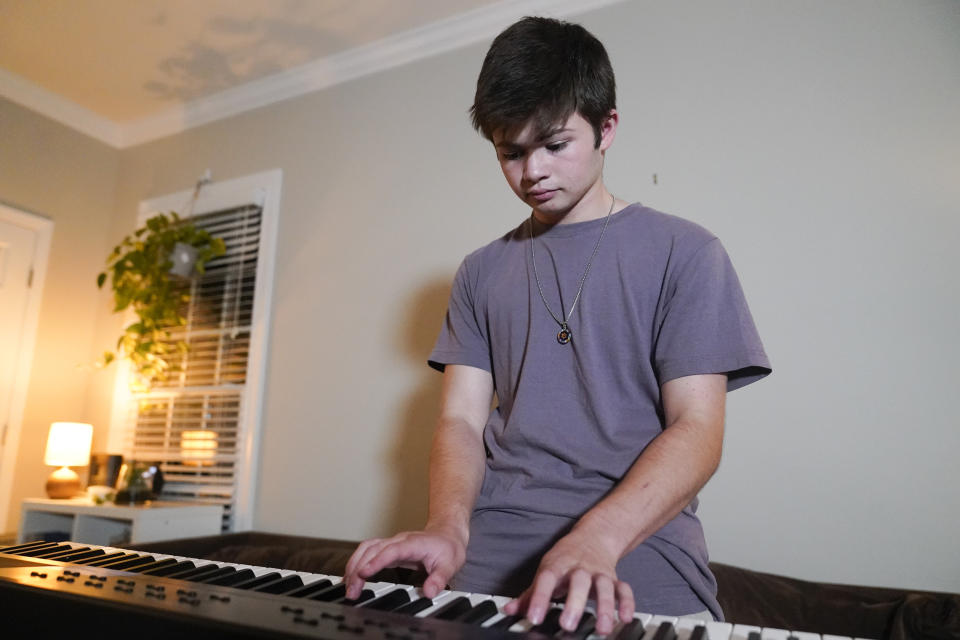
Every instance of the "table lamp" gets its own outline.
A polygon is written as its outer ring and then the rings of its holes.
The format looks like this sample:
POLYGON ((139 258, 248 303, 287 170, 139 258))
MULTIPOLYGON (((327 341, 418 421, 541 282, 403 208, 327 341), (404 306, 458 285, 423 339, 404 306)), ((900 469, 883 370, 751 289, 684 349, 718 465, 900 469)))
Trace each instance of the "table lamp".
POLYGON ((80 478, 69 466, 86 466, 89 461, 92 439, 92 425, 83 423, 65 422, 53 422, 50 428, 47 441, 44 461, 46 465, 61 467, 53 472, 46 483, 46 493, 51 498, 60 499, 73 497, 80 493, 80 478))

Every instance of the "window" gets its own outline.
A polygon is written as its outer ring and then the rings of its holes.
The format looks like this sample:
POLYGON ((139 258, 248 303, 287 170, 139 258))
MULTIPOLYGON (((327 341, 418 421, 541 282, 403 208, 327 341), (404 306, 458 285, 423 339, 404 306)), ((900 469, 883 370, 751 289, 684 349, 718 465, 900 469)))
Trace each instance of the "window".
MULTIPOLYGON (((206 187, 194 206, 191 222, 225 241, 226 254, 207 263, 205 273, 184 281, 183 286, 191 294, 181 313, 187 320, 186 326, 171 329, 171 343, 184 342, 189 346, 168 379, 155 385, 148 393, 127 394, 123 451, 126 459, 159 463, 165 479, 161 499, 224 505, 223 531, 251 529, 264 366, 266 361, 266 340, 279 186, 279 171, 206 187), (254 178, 276 174, 272 191, 261 186, 250 189, 251 184, 262 184, 254 178)), ((182 209, 192 196, 186 192, 141 205, 141 221, 157 211, 182 209)))

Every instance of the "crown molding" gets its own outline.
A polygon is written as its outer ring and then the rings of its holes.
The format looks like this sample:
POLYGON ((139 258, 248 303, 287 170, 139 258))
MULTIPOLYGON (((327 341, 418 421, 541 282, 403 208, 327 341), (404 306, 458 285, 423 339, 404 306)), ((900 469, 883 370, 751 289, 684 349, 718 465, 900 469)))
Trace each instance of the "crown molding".
POLYGON ((191 128, 330 87, 358 78, 476 43, 492 37, 508 25, 525 15, 545 15, 560 18, 584 13, 626 0, 506 0, 448 18, 365 45, 162 111, 154 115, 122 123, 113 122, 50 92, 35 86, 16 76, 0 70, 0 94, 117 148, 125 148, 179 133, 191 128))
POLYGON ((0 96, 56 121, 62 124, 116 148, 122 147, 122 125, 104 117, 33 83, 17 75, 0 68, 0 96))

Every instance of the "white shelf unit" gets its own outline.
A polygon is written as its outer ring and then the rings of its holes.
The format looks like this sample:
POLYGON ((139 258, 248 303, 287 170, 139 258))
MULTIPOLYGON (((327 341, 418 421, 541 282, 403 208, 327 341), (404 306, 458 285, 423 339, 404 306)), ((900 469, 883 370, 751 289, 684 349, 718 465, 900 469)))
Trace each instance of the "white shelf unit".
POLYGON ((71 541, 106 546, 143 543, 162 540, 200 536, 217 535, 221 532, 222 506, 156 501, 135 505, 95 504, 87 498, 63 499, 37 499, 23 500, 17 539, 17 544, 39 539, 46 533, 66 533, 71 541))

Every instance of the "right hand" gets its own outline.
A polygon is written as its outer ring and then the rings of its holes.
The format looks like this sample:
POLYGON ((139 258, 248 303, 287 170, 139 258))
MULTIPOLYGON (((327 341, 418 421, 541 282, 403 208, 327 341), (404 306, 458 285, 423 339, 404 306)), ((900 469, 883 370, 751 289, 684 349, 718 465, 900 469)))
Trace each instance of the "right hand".
POLYGON ((389 538, 367 540, 360 544, 347 563, 344 579, 347 598, 355 599, 360 595, 365 580, 373 576, 381 570, 389 567, 422 568, 429 575, 422 586, 425 597, 432 598, 445 588, 448 582, 465 561, 466 539, 451 530, 429 528, 422 531, 403 532, 389 538))

